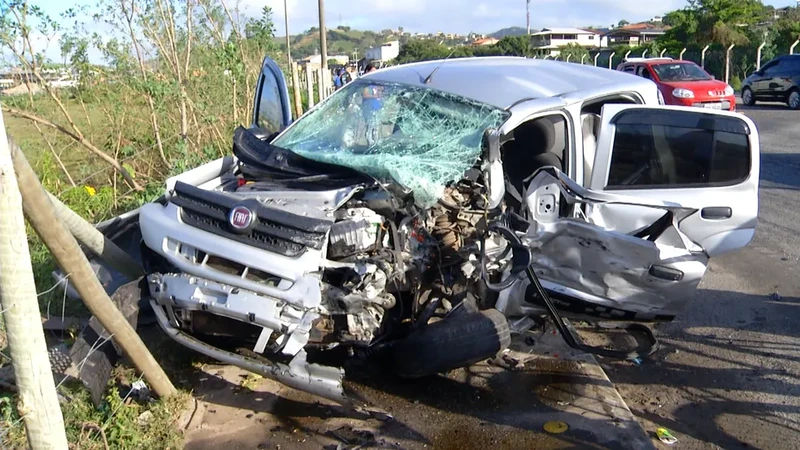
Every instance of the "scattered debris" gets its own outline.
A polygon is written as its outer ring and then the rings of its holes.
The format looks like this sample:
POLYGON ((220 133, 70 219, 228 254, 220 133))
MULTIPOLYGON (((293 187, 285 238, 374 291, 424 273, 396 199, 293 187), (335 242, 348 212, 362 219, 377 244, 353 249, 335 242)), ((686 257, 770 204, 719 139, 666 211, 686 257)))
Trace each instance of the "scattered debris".
POLYGON ((782 297, 780 293, 776 291, 777 292, 775 292, 771 294, 771 299, 774 301, 778 301, 782 300, 782 297))
POLYGON ((153 418, 153 413, 150 411, 146 411, 144 412, 138 416, 137 421, 140 427, 141 426, 147 426, 153 418))
POLYGON ((544 424, 543 428, 547 433, 554 434, 560 434, 568 430, 569 426, 565 422, 559 421, 549 421, 544 424))
POLYGON ((331 436, 344 443, 350 445, 355 445, 367 447, 379 445, 378 444, 373 433, 365 430, 356 430, 351 427, 346 425, 329 432, 331 436))
POLYGON ((657 429, 656 434, 659 440, 663 443, 669 445, 673 445, 677 443, 678 439, 672 435, 670 431, 667 428, 661 427, 657 429))
POLYGON ((139 402, 147 402, 150 398, 150 390, 143 380, 137 380, 132 384, 129 396, 135 400, 139 402))

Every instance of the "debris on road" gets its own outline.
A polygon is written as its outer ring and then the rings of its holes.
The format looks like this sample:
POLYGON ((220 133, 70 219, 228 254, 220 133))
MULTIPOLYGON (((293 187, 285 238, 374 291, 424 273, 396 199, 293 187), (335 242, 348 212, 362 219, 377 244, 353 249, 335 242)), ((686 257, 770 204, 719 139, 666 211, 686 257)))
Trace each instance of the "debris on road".
POLYGON ((678 442, 678 439, 672 435, 670 431, 667 428, 661 427, 657 429, 656 434, 660 441, 668 445, 673 445, 678 442))
POLYGON ((549 421, 544 424, 543 429, 547 432, 551 434, 560 434, 568 430, 569 426, 565 422, 559 421, 549 421))

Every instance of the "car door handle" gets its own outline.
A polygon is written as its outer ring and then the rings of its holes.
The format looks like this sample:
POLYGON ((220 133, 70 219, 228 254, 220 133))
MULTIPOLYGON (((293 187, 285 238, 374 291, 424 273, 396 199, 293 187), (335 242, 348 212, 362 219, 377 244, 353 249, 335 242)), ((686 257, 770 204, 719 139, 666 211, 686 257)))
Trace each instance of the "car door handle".
POLYGON ((728 219, 732 217, 732 208, 728 207, 708 207, 701 210, 701 216, 703 219, 714 220, 719 220, 728 219))

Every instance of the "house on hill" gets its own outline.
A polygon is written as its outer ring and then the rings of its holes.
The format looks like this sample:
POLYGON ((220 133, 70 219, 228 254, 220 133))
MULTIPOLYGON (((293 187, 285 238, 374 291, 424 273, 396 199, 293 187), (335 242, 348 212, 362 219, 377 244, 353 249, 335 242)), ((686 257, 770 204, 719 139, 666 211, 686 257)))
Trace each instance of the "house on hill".
POLYGON ((594 30, 575 28, 545 28, 537 32, 531 34, 531 46, 535 49, 537 53, 546 56, 555 56, 559 55, 561 47, 572 44, 576 44, 586 48, 599 48, 604 46, 603 35, 594 30))
POLYGON ((654 41, 665 34, 669 27, 650 22, 643 22, 641 23, 631 24, 609 30, 605 35, 608 46, 619 46, 623 45, 635 47, 654 41))

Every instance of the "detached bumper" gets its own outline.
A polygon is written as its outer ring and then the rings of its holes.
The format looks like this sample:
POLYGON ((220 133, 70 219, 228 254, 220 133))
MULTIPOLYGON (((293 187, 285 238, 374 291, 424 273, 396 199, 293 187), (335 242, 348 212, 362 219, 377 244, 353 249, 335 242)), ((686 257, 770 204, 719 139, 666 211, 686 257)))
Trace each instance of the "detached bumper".
POLYGON ((261 375, 302 391, 308 392, 344 405, 349 405, 343 389, 342 383, 345 372, 339 368, 307 363, 306 353, 302 348, 288 364, 274 363, 267 363, 213 347, 179 330, 171 324, 162 306, 152 299, 151 304, 160 326, 174 340, 186 347, 224 363, 233 365, 261 375))

